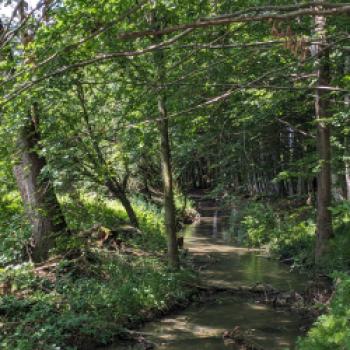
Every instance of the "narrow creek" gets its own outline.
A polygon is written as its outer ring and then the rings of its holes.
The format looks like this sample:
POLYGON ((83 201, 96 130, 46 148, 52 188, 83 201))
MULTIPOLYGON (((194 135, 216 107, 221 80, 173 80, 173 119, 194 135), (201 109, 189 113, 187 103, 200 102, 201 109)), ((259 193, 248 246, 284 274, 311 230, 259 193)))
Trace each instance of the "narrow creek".
MULTIPOLYGON (((224 330, 230 330, 237 326, 248 333, 253 341, 265 349, 274 350, 293 349, 298 336, 302 334, 303 319, 297 314, 282 308, 277 308, 257 302, 249 298, 234 295, 223 292, 214 295, 203 304, 190 306, 186 309, 153 322, 147 323, 140 331, 160 350, 179 350, 208 349, 212 350, 231 349, 240 349, 231 344, 225 343, 222 336, 224 330)), ((281 291, 296 290, 302 291, 306 283, 305 276, 296 273, 290 272, 288 267, 276 261, 262 256, 259 252, 236 246, 232 242, 232 236, 226 231, 227 221, 223 212, 210 201, 200 201, 201 218, 199 222, 186 228, 185 233, 185 248, 189 250, 191 258, 200 269, 200 273, 203 283, 210 286, 230 288, 241 287, 250 287, 258 283, 268 284, 281 291)), ((140 349, 136 347, 115 345, 107 349, 111 350, 140 349)))

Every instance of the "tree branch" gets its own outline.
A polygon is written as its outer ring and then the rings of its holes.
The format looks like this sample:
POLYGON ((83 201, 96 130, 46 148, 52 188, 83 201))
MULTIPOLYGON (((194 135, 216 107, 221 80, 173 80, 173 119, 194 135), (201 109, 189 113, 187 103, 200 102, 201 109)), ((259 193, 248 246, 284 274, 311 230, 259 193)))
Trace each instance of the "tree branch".
POLYGON ((25 91, 26 91, 41 82, 47 79, 55 76, 60 75, 74 69, 80 68, 100 62, 110 60, 117 57, 130 57, 143 55, 159 49, 171 44, 183 37, 192 31, 193 29, 190 28, 166 41, 159 43, 161 44, 151 45, 143 49, 132 51, 126 51, 102 54, 90 59, 84 61, 80 61, 67 66, 64 66, 55 70, 54 71, 32 81, 24 84, 8 95, 4 97, 4 101, 0 103, 0 106, 3 106, 12 100, 25 91))
MULTIPOLYGON (((195 22, 186 24, 182 24, 158 30, 154 30, 150 29, 142 31, 126 32, 118 36, 118 39, 123 40, 140 38, 150 36, 160 36, 191 28, 192 29, 204 28, 212 26, 225 25, 236 23, 255 22, 259 21, 276 20, 284 21, 303 16, 330 16, 338 14, 344 14, 350 12, 350 4, 329 4, 327 3, 324 10, 316 9, 313 7, 320 3, 317 2, 306 5, 311 8, 300 9, 286 13, 273 13, 254 15, 242 14, 242 11, 228 15, 222 18, 220 17, 214 17, 206 19, 201 19, 195 22)), ((299 5, 299 8, 307 6, 305 5, 299 5)))

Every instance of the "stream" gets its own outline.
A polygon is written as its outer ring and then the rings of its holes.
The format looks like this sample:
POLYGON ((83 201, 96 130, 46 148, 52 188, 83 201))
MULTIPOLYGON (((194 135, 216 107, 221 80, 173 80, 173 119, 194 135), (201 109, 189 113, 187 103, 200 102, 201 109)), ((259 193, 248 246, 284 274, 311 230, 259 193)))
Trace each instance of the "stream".
MULTIPOLYGON (((183 310, 156 321, 147 323, 140 331, 145 337, 156 345, 156 349, 163 350, 194 350, 208 349, 212 350, 233 349, 240 349, 233 344, 225 342, 222 336, 225 330, 231 330, 237 326, 248 334, 251 340, 265 349, 272 350, 294 349, 296 340, 302 333, 303 319, 296 313, 291 312, 286 308, 274 308, 270 305, 259 303, 248 297, 242 296, 236 296, 229 293, 221 292, 215 294, 202 304, 194 304, 183 310)), ((305 276, 291 272, 288 267, 275 260, 266 258, 257 250, 253 251, 232 244, 232 235, 226 231, 227 216, 211 201, 201 200, 200 207, 201 218, 199 222, 187 227, 184 232, 185 240, 185 248, 189 250, 191 258, 199 269, 202 283, 209 286, 229 288, 244 287, 250 287, 258 283, 264 283, 282 291, 296 290, 300 291, 304 289, 306 284, 305 276)), ((107 349, 111 350, 141 349, 137 347, 115 345, 107 349)))

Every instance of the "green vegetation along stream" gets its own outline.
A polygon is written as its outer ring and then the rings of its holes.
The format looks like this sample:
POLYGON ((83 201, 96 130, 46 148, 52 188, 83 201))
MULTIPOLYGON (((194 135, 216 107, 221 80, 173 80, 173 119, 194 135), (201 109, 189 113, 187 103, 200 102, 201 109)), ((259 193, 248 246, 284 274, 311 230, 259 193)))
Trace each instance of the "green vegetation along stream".
MULTIPOLYGON (((303 320, 299 315, 282 308, 277 308, 257 302, 243 296, 234 296, 228 292, 216 293, 202 304, 189 306, 186 310, 167 316, 160 320, 146 324, 141 331, 144 336, 156 345, 157 349, 173 350, 208 349, 212 350, 227 349, 235 349, 234 345, 224 341, 223 336, 224 331, 239 326, 243 331, 247 331, 253 341, 266 349, 293 349, 298 336, 302 334, 303 320)), ((200 209, 202 216, 200 222, 187 228, 185 234, 185 244, 197 266, 200 266, 201 276, 203 283, 214 287, 225 288, 249 287, 257 283, 267 284, 279 290, 302 290, 306 284, 304 276, 289 271, 288 267, 274 260, 268 259, 260 255, 258 251, 253 251, 235 246, 230 243, 230 235, 226 234, 225 227, 225 217, 209 202, 202 201, 200 209)), ((122 347, 118 345, 108 350, 134 349, 129 346, 122 347)))

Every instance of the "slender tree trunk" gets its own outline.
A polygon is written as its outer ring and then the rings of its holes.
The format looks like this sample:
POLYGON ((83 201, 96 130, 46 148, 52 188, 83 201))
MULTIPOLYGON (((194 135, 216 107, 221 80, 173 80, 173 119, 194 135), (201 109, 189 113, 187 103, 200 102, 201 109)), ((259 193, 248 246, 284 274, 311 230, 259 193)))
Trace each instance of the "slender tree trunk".
POLYGON ((128 198, 125 192, 121 192, 119 195, 119 199, 121 203, 125 209, 129 218, 130 222, 134 227, 139 228, 139 225, 137 217, 129 199, 128 198))
MULTIPOLYGON (((315 108, 315 113, 317 125, 317 142, 320 164, 320 171, 318 177, 317 202, 317 219, 315 257, 315 261, 318 265, 322 256, 326 251, 328 247, 328 241, 333 236, 332 219, 330 208, 332 195, 331 192, 331 158, 330 127, 326 119, 330 117, 329 113, 329 92, 320 89, 316 89, 315 108)), ((330 81, 329 53, 326 47, 327 43, 326 36, 326 18, 322 16, 315 16, 315 31, 317 43, 315 46, 317 82, 317 87, 329 85, 330 81)))
MULTIPOLYGON (((165 220, 166 230, 168 238, 168 251, 169 265, 173 268, 178 268, 179 264, 176 231, 176 215, 174 202, 173 189, 170 148, 169 144, 168 123, 167 119, 164 119, 159 123, 160 139, 161 162, 163 186, 164 200, 165 220)), ((163 97, 159 97, 158 100, 159 114, 166 118, 166 114, 163 97)))
POLYGON ((35 261, 40 261, 47 258, 49 250, 54 247, 55 236, 66 229, 66 223, 56 196, 52 183, 47 174, 42 171, 46 165, 46 160, 36 152, 40 147, 40 135, 38 129, 39 125, 38 108, 36 104, 33 104, 30 115, 20 133, 18 140, 19 159, 18 164, 14 166, 14 172, 25 208, 28 217, 32 226, 31 253, 31 258, 35 261))
POLYGON ((349 147, 350 149, 349 140, 349 136, 347 135, 346 134, 344 142, 345 152, 345 161, 344 159, 345 167, 345 178, 346 192, 345 190, 347 200, 350 200, 350 154, 349 147))
MULTIPOLYGON (((164 203, 165 221, 166 231, 168 239, 168 258, 169 266, 175 269, 179 268, 179 264, 178 249, 176 231, 176 213, 174 201, 172 172, 171 155, 171 151, 169 139, 169 135, 168 116, 166 106, 166 98, 164 85, 166 76, 164 57, 164 52, 161 50, 155 52, 154 57, 158 90, 157 100, 159 117, 158 126, 160 137, 161 174, 162 175, 164 203)), ((158 41, 162 38, 156 38, 158 41)))
MULTIPOLYGON (((114 196, 119 200, 126 211, 130 222, 134 227, 139 228, 137 217, 129 200, 126 193, 127 183, 127 176, 125 179, 125 183, 121 184, 122 181, 119 181, 108 173, 105 169, 104 177, 106 180, 105 185, 114 196)), ((82 108, 83 114, 83 118, 87 128, 94 150, 94 154, 91 154, 90 157, 93 163, 99 168, 108 168, 106 162, 105 158, 101 150, 99 143, 94 134, 90 121, 88 109, 86 108, 86 104, 85 93, 82 85, 78 81, 77 87, 77 91, 79 100, 82 108)))
POLYGON ((126 212, 128 216, 130 222, 134 227, 139 228, 139 225, 137 217, 129 199, 128 198, 126 192, 118 185, 112 179, 108 179, 105 184, 106 186, 113 195, 120 201, 126 212))
MULTIPOLYGON (((344 146, 345 149, 344 154, 345 176, 346 192, 346 196, 347 200, 350 200, 350 146, 349 141, 350 135, 345 135, 344 146)), ((346 56, 345 60, 344 69, 344 74, 349 74, 350 72, 350 56, 346 56)), ((350 95, 346 93, 344 100, 345 105, 345 109, 349 111, 350 109, 350 95)))

